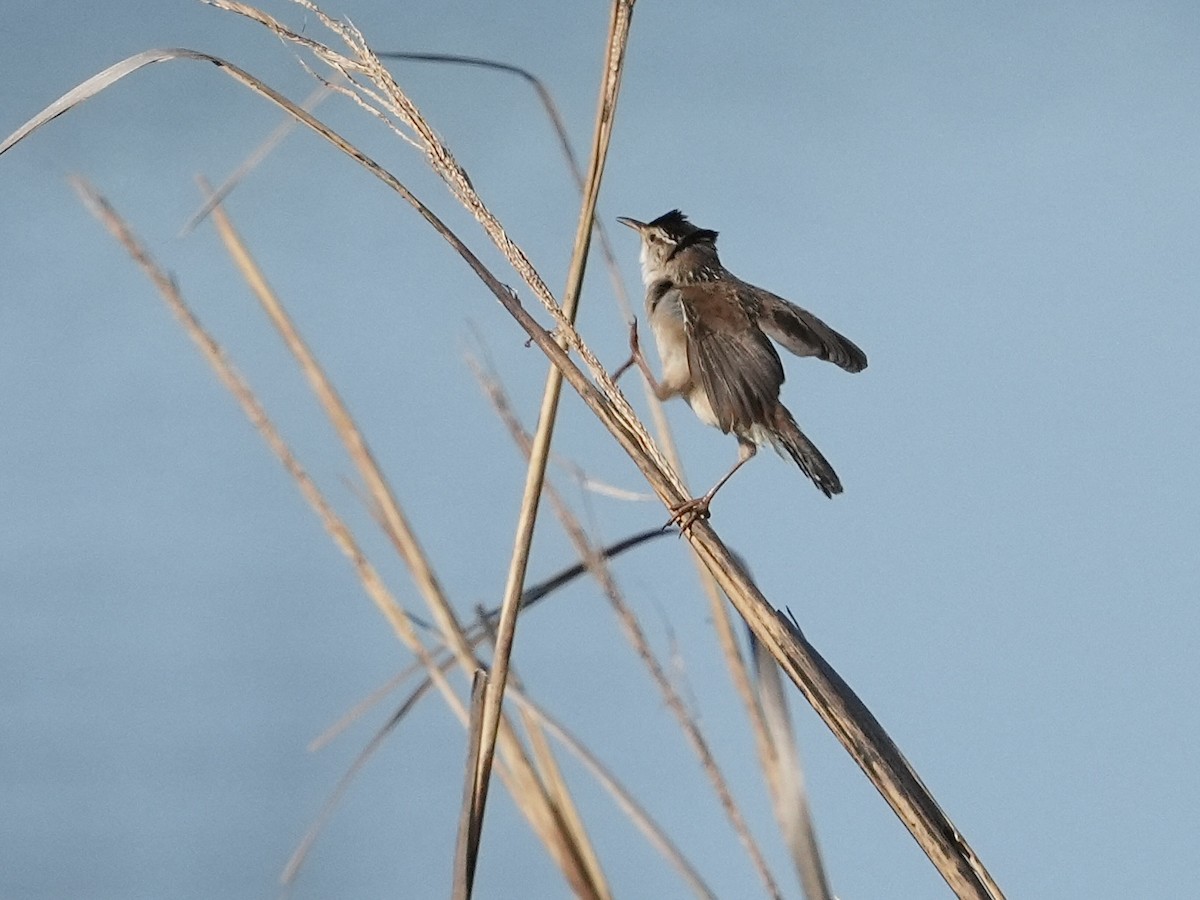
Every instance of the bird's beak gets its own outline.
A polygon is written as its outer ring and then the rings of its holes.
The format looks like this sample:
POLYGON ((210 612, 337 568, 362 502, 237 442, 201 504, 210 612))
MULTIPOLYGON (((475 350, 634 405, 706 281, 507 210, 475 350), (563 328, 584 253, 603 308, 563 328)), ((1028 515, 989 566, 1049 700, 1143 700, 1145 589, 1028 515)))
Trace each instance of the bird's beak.
POLYGON ((622 224, 632 228, 636 230, 640 233, 647 227, 646 224, 638 220, 626 217, 618 217, 617 221, 622 224))

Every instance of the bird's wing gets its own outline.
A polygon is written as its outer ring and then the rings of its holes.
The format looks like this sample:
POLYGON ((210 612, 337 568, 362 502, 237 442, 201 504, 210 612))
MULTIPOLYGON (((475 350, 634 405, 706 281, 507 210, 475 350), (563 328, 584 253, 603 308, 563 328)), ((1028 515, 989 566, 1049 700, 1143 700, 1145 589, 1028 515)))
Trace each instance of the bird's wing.
POLYGON ((731 287, 710 283, 676 287, 687 336, 689 367, 693 381, 702 388, 723 432, 736 431, 772 421, 784 375, 782 364, 774 347, 737 300, 735 291, 731 287))
POLYGON ((742 283, 738 290, 739 296, 750 310, 756 311, 759 327, 788 351, 800 356, 814 356, 833 363, 848 372, 858 372, 867 367, 867 357, 859 347, 809 312, 767 291, 742 283))

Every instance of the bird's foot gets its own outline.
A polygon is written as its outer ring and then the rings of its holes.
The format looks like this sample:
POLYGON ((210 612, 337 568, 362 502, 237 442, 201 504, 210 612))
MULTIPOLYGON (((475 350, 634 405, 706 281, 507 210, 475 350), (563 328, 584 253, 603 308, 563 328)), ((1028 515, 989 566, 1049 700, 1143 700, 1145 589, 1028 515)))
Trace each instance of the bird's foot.
POLYGON ((711 515, 709 507, 711 496, 705 496, 689 500, 671 509, 672 515, 664 527, 675 525, 679 528, 681 536, 699 520, 707 520, 711 515))

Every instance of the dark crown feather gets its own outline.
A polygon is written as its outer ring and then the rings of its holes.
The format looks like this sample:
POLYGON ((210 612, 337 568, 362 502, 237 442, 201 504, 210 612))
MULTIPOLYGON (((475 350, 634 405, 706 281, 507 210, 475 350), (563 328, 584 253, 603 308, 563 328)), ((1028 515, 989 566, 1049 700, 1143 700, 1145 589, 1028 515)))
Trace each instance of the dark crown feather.
POLYGON ((673 209, 648 223, 649 226, 660 228, 670 237, 677 241, 682 241, 686 239, 688 244, 703 241, 715 242, 718 232, 707 229, 701 229, 691 223, 686 216, 678 209, 673 209))
POLYGON ((673 209, 646 224, 651 226, 658 227, 671 232, 687 233, 695 227, 689 221, 686 215, 678 209, 673 209))
POLYGON ((649 226, 658 228, 674 239, 682 238, 696 230, 696 226, 692 225, 686 216, 679 209, 673 209, 648 223, 649 226))

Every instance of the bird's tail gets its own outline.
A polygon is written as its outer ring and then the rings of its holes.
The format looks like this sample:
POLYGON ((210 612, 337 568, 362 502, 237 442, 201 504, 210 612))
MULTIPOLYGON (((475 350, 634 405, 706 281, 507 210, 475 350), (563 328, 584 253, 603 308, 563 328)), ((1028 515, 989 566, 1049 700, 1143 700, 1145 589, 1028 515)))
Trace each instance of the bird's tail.
POLYGON ((842 493, 843 489, 840 481, 834 469, 817 448, 803 433, 788 410, 780 404, 777 408, 775 426, 772 430, 771 437, 776 450, 791 457, 807 477, 828 497, 842 493))

